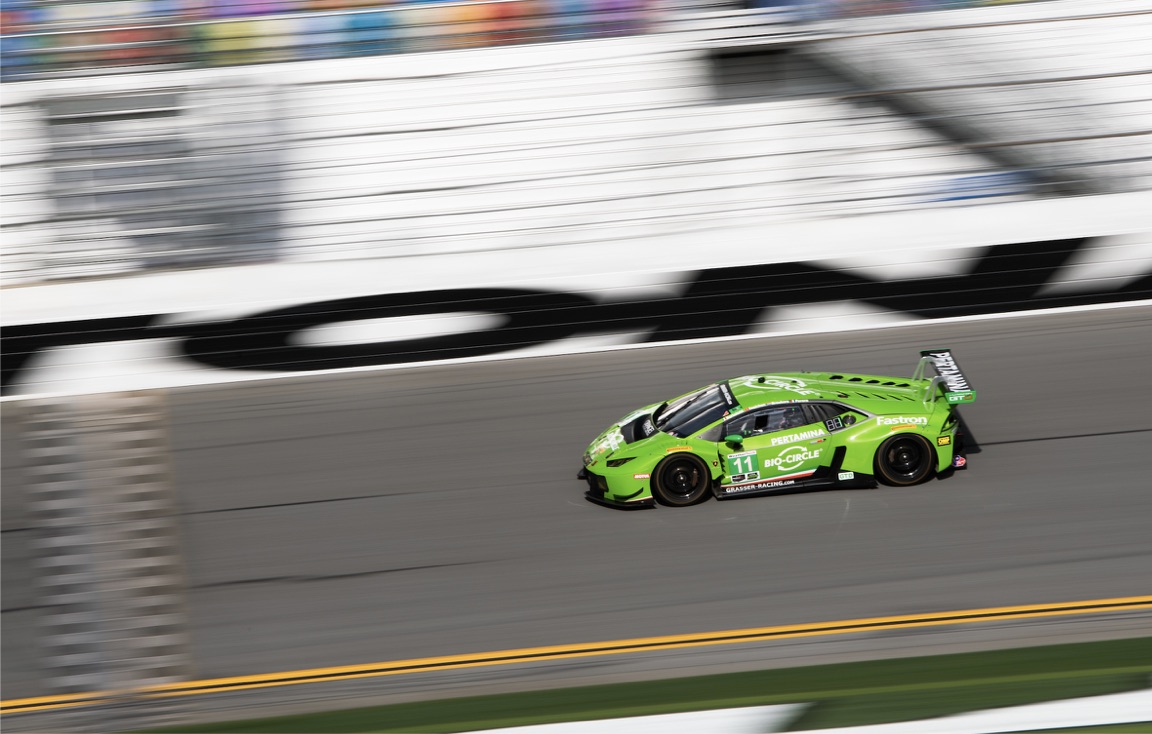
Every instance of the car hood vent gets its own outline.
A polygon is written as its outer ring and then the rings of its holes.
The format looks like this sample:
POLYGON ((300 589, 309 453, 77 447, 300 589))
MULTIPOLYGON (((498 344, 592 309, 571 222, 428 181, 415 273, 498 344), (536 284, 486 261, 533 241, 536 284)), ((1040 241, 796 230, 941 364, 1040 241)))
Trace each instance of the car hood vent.
POLYGON ((883 387, 897 387, 906 388, 911 387, 911 383, 904 381, 888 380, 858 376, 852 376, 837 374, 831 374, 827 379, 831 381, 842 380, 851 383, 866 385, 877 385, 883 387))

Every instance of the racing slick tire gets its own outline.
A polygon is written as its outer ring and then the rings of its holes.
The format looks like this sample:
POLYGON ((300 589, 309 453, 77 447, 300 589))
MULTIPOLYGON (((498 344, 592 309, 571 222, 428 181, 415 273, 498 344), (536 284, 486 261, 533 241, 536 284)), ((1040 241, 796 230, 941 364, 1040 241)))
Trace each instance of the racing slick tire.
POLYGON ((887 438, 877 451, 875 458, 876 476, 885 484, 893 486, 909 486, 921 483, 932 475, 937 459, 935 451, 927 439, 917 434, 903 433, 887 438))
POLYGON ((653 473, 652 490, 654 496, 660 504, 676 507, 688 506, 703 500, 711 488, 711 476, 704 462, 692 453, 677 453, 666 458, 658 465, 653 473))

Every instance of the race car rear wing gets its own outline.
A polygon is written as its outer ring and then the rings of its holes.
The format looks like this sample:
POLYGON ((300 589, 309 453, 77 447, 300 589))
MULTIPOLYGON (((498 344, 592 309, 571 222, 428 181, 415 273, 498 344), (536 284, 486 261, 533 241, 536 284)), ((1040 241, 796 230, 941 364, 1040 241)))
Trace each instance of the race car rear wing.
POLYGON ((926 367, 931 363, 937 374, 932 379, 924 394, 924 402, 929 402, 938 396, 938 386, 943 385, 945 398, 949 404, 970 403, 975 401, 976 393, 949 349, 921 350, 921 358, 913 375, 914 380, 924 380, 926 367))

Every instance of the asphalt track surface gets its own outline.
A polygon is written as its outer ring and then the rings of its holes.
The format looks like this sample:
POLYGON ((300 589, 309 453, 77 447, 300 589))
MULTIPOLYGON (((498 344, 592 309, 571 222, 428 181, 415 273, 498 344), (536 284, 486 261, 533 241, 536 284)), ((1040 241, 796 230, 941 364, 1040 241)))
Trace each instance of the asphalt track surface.
MULTIPOLYGON (((173 461, 179 497, 197 678, 205 678, 495 650, 831 620, 1140 595, 1152 591, 1152 464, 1147 447, 1152 436, 1152 305, 1114 309, 829 334, 778 337, 172 390, 170 403, 173 461), (632 409, 725 377, 764 371, 833 370, 909 375, 921 347, 952 347, 980 396, 964 413, 982 449, 964 473, 913 488, 837 491, 707 502, 691 508, 619 511, 588 503, 575 476, 584 447, 600 430, 632 409)), ((1143 635, 1152 631, 1152 617, 1147 615, 1065 618, 815 639, 361 681, 346 688, 305 686, 264 694, 266 706, 282 710, 723 671, 859 658, 1143 635)), ((33 680, 35 665, 6 664, 5 699, 48 693, 33 680)), ((270 713, 251 692, 215 702, 235 716, 270 713)))

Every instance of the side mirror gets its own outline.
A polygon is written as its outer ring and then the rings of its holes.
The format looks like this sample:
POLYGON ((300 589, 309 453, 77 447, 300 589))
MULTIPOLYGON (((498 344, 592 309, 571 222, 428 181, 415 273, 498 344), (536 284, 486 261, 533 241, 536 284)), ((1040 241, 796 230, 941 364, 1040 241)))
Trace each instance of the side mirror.
POLYGON ((741 445, 743 441, 743 436, 739 434, 731 434, 724 437, 725 443, 736 445, 741 445))

